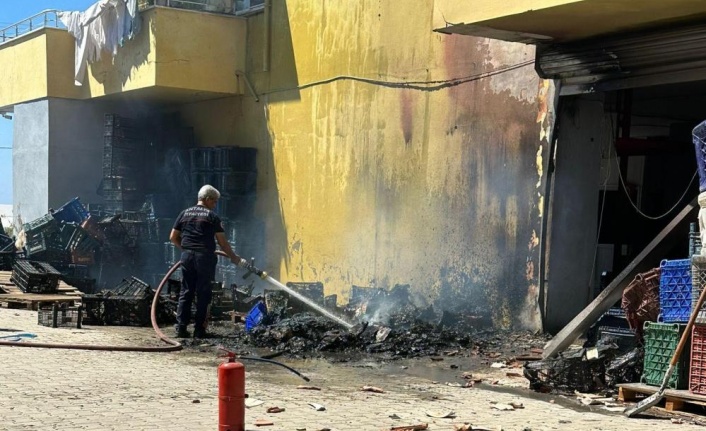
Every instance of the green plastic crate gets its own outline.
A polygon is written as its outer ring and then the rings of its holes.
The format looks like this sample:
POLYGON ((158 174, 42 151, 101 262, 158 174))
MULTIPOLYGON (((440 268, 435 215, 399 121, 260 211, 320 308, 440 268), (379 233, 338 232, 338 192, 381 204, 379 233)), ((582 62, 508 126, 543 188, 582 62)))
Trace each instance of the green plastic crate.
MULTIPOLYGON (((645 322, 644 327, 645 353, 643 374, 640 382, 650 385, 661 385, 667 368, 686 326, 686 324, 645 322)), ((675 389, 688 389, 689 366, 690 360, 690 344, 687 339, 687 343, 681 354, 674 371, 668 383, 668 388, 675 389)))

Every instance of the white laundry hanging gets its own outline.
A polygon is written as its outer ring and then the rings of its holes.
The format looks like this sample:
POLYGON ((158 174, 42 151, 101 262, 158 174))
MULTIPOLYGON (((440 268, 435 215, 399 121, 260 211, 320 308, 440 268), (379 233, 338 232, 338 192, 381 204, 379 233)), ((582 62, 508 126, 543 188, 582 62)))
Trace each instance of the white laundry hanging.
POLYGON ((112 56, 116 55, 119 47, 129 40, 135 37, 139 31, 141 26, 137 4, 137 0, 99 0, 83 12, 72 11, 59 13, 59 18, 76 40, 75 59, 75 85, 81 86, 86 72, 86 65, 100 60, 102 51, 109 52, 112 56))

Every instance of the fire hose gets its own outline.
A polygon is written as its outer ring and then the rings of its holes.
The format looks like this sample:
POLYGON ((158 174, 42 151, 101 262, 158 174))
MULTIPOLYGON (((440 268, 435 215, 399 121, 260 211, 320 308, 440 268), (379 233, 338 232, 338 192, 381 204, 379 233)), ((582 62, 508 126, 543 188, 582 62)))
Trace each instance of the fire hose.
MULTIPOLYGON (((42 343, 15 341, 6 341, 0 340, 0 346, 27 347, 57 349, 111 351, 130 352, 172 352, 182 350, 183 348, 182 344, 176 340, 169 338, 162 332, 157 323, 156 312, 159 298, 162 290, 167 281, 171 276, 179 267, 181 263, 177 262, 169 270, 156 289, 152 303, 150 316, 152 326, 158 338, 169 345, 166 346, 133 346, 72 344, 60 343, 42 343)), ((311 380, 294 369, 284 364, 269 359, 245 356, 237 356, 237 359, 261 362, 280 366, 297 375, 306 381, 311 380)), ((266 273, 256 268, 252 264, 247 268, 248 272, 247 275, 254 273, 261 277, 267 277, 266 273)), ((222 251, 216 251, 218 255, 227 256, 222 251)))

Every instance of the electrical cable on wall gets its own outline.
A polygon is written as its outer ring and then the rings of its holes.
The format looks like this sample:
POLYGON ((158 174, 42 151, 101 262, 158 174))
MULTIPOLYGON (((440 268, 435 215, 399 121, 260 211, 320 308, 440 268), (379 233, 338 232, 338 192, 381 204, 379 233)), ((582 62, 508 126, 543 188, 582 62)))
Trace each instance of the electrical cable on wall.
POLYGON ((521 68, 530 65, 534 65, 534 59, 523 62, 495 70, 465 77, 445 80, 429 81, 390 81, 378 80, 348 75, 340 75, 322 80, 300 85, 295 87, 267 91, 259 94, 270 94, 305 89, 338 81, 345 80, 351 80, 373 85, 377 85, 392 88, 411 89, 425 91, 435 91, 460 85, 466 83, 497 75, 521 68))

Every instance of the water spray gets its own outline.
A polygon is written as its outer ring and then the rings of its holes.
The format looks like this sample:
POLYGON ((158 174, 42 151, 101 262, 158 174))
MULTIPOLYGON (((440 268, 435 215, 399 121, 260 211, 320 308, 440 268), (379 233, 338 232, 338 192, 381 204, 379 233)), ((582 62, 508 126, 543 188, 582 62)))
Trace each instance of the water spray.
MULTIPOLYGON (((246 268, 246 274, 244 274, 242 278, 246 278, 253 274, 255 274, 262 279, 278 289, 287 293, 320 314, 328 318, 349 330, 350 330, 355 326, 338 317, 329 311, 315 303, 313 301, 290 288, 270 276, 264 271, 254 266, 254 257, 246 268)), ((220 251, 216 253, 226 256, 226 254, 220 251)))

